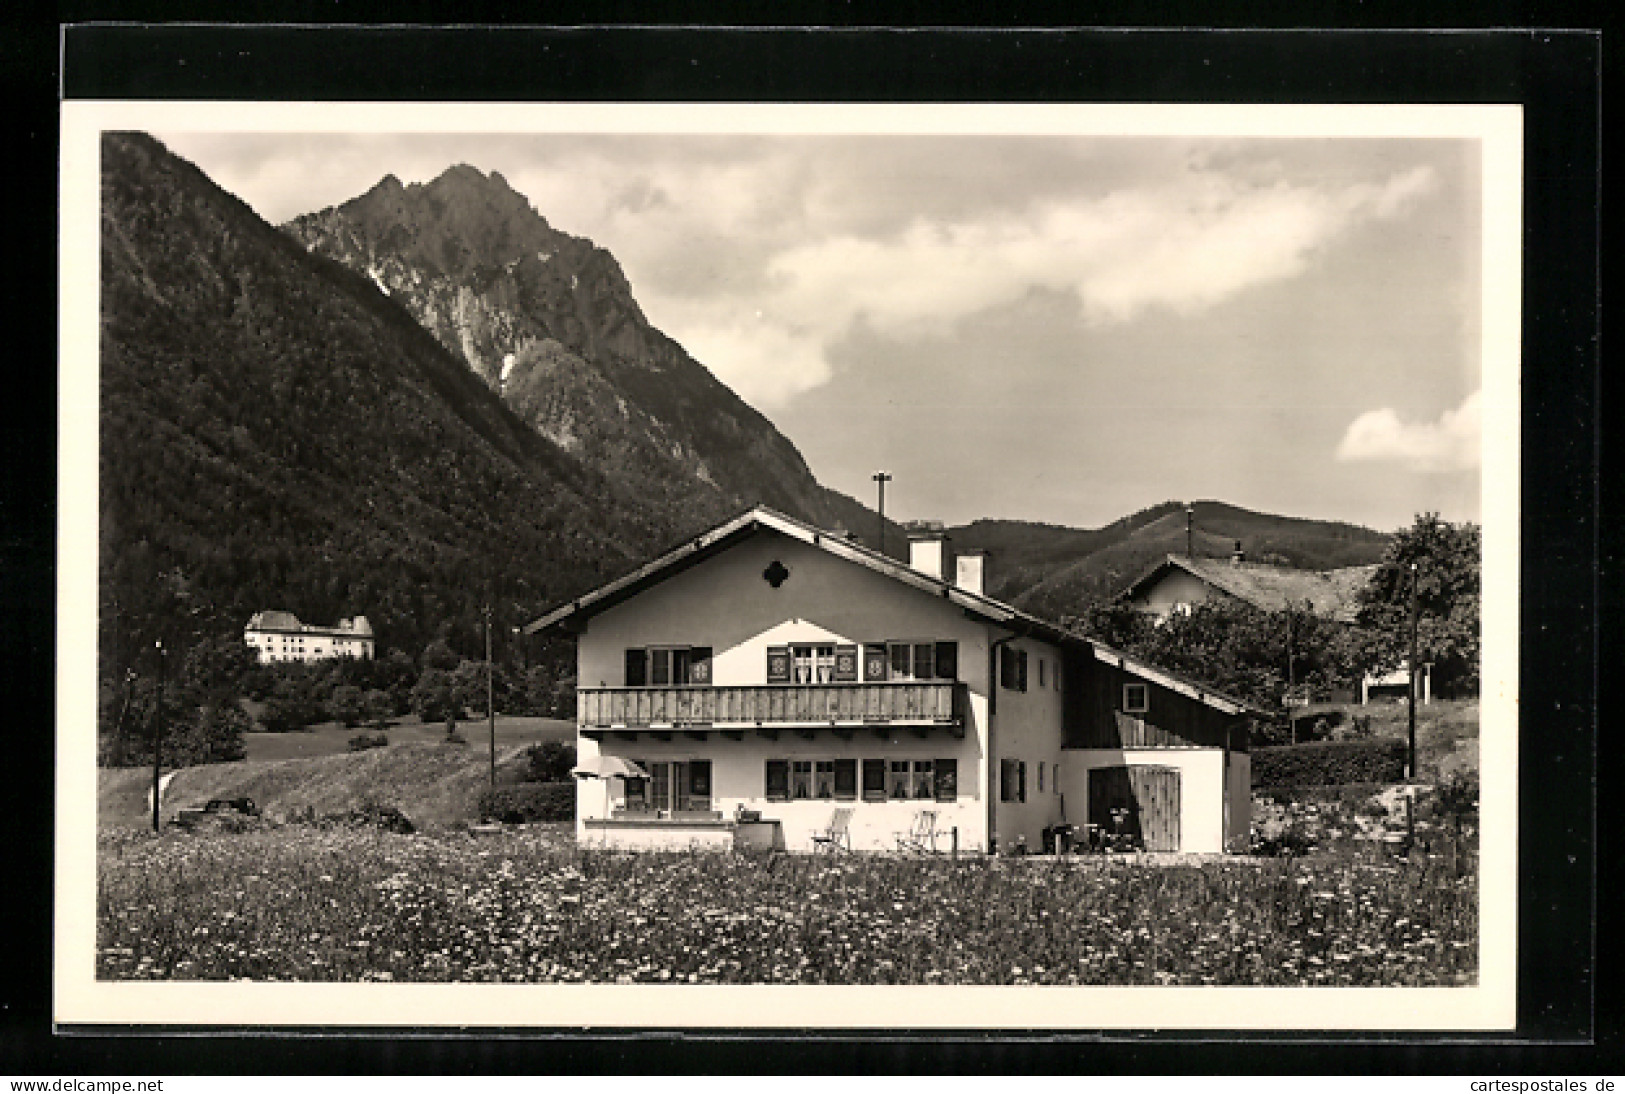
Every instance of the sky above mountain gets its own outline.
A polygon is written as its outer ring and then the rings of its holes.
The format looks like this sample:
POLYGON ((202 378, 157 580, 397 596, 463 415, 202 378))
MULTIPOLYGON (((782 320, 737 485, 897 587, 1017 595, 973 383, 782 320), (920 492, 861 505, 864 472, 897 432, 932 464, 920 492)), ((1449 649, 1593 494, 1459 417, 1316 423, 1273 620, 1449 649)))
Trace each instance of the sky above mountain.
POLYGON ((1253 509, 1397 528, 1422 511, 1480 520, 1481 308, 1480 155, 1477 141, 1434 138, 1170 138, 1164 137, 277 133, 164 132, 154 134, 274 223, 352 198, 391 172, 405 182, 428 181, 456 162, 500 173, 558 229, 590 238, 617 256, 647 317, 779 426, 826 484, 872 502, 874 470, 888 470, 887 514, 961 522, 985 515, 1092 527, 1165 499, 1218 498, 1253 509))

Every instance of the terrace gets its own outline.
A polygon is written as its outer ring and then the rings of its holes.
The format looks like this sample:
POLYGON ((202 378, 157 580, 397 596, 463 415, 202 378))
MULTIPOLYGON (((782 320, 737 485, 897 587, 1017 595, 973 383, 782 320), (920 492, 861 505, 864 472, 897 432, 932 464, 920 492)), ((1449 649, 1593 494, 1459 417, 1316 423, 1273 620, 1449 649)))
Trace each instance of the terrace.
POLYGON ((809 736, 822 729, 846 738, 865 728, 883 736, 900 727, 924 737, 935 730, 960 739, 965 735, 966 685, 955 681, 889 681, 853 683, 643 687, 581 687, 577 693, 578 725, 583 736, 601 740, 607 735, 635 741, 641 736, 668 741, 675 734, 702 741, 712 732, 737 741, 749 733, 775 739, 782 730, 809 736))

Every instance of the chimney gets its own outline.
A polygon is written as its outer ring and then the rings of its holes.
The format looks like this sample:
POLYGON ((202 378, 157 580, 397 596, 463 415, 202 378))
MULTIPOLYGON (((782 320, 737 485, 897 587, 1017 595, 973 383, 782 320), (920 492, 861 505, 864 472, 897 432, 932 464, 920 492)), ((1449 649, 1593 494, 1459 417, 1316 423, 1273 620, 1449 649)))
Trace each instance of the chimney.
POLYGON ((938 580, 947 580, 947 538, 941 521, 914 521, 907 526, 910 566, 938 580))
POLYGON ((1242 545, 1241 540, 1236 540, 1231 560, 1233 565, 1239 565, 1245 561, 1245 556, 1242 545))
POLYGON ((987 550, 975 547, 958 554, 956 561, 956 570, 955 585, 965 591, 980 595, 985 595, 985 582, 987 550))

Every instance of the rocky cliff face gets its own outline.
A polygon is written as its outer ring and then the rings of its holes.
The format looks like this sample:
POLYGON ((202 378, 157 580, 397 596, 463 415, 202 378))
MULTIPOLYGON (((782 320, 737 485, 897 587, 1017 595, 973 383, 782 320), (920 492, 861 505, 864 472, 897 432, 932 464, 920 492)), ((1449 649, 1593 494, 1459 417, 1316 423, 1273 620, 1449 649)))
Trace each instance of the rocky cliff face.
POLYGON ((615 257, 591 242, 556 230, 500 175, 460 164, 428 183, 404 186, 392 175, 350 202, 298 218, 283 228, 308 249, 363 273, 406 309, 542 435, 603 473, 616 491, 627 498, 666 497, 674 509, 673 528, 721 516, 761 502, 826 527, 838 523, 868 532, 874 520, 855 501, 821 488, 792 443, 645 318, 615 257))
POLYGON ((104 645, 126 664, 138 637, 181 632, 204 621, 223 634, 266 607, 284 607, 321 620, 364 612, 391 646, 417 650, 445 624, 478 634, 480 604, 488 598, 515 624, 636 565, 672 539, 664 509, 604 502, 610 487, 596 470, 536 433, 402 308, 353 271, 306 251, 147 135, 107 134, 102 142, 100 418, 101 549, 104 645), (185 586, 185 598, 159 596, 166 583, 185 586))

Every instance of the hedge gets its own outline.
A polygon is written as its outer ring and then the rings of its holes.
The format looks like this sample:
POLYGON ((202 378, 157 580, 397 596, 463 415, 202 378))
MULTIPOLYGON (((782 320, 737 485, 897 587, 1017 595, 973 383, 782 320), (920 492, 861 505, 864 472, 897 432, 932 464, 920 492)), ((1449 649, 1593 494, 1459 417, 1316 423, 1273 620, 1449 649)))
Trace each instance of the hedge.
POLYGON ((1320 786, 1348 783, 1388 783, 1403 780, 1407 743, 1394 737, 1337 741, 1321 741, 1290 745, 1253 748, 1251 755, 1251 780, 1254 787, 1320 786))
POLYGON ((571 821, 575 820, 576 788, 574 782, 556 782, 552 783, 523 783, 500 786, 483 790, 479 800, 479 812, 481 820, 509 823, 526 823, 546 821, 571 821))

